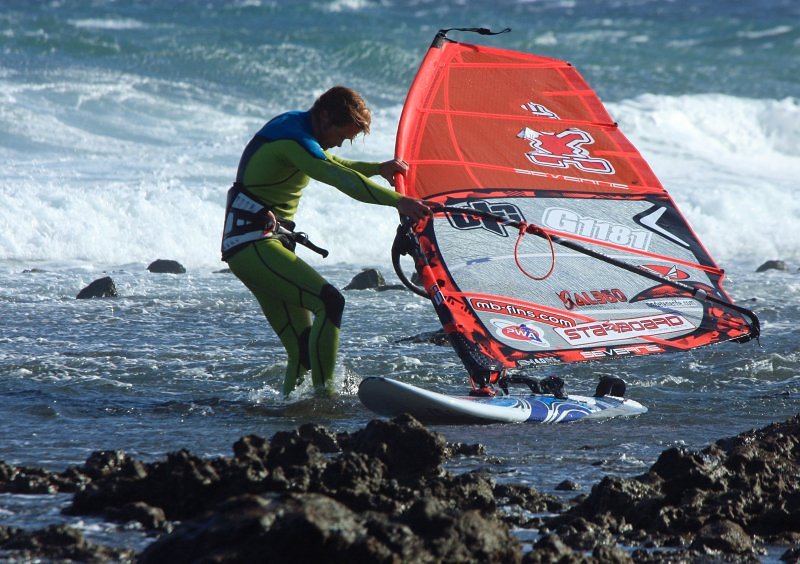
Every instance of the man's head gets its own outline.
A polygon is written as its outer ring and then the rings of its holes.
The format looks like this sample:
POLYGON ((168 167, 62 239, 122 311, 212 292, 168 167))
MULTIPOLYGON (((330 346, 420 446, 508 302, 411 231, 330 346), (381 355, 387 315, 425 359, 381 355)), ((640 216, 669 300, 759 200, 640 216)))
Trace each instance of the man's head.
POLYGON ((324 93, 316 100, 311 110, 314 133, 323 149, 340 146, 346 140, 351 140, 360 133, 370 133, 371 113, 362 97, 352 89, 342 86, 335 86, 324 93))

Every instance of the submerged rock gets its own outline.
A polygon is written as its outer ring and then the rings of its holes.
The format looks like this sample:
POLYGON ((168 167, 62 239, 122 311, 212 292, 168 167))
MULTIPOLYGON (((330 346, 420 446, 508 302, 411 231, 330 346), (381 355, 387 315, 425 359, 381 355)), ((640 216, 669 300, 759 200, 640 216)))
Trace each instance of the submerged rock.
POLYGON ((402 290, 406 288, 402 285, 391 285, 387 284, 383 275, 378 269, 365 269, 352 278, 350 283, 343 290, 358 290, 373 289, 378 291, 395 290, 402 290))
POLYGON ((78 299, 85 299, 100 298, 115 297, 118 295, 114 280, 110 277, 107 276, 102 278, 95 280, 80 291, 76 297, 78 299))
POLYGON ((407 342, 412 343, 429 343, 440 346, 449 346, 450 342, 444 330, 443 329, 421 333, 415 336, 402 338, 397 341, 399 343, 407 342))
POLYGON ((185 267, 175 260, 158 259, 152 262, 147 268, 147 270, 153 273, 158 273, 181 274, 185 273, 186 271, 185 267))
POLYGON ((788 268, 784 260, 768 260, 757 268, 756 272, 764 272, 770 270, 788 271, 788 268))
POLYGON ((353 290, 376 289, 386 285, 385 279, 382 273, 376 269, 364 269, 363 271, 353 277, 348 285, 344 287, 344 290, 353 290))

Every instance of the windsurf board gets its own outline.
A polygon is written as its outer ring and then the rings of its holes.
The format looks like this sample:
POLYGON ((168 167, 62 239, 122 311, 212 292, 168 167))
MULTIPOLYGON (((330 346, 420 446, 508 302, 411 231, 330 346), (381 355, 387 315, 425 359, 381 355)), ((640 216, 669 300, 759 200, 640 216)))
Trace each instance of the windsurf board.
POLYGON ((423 423, 434 424, 544 423, 569 422, 584 419, 602 419, 637 415, 647 412, 647 408, 634 400, 610 396, 592 397, 571 394, 564 400, 551 395, 510 395, 487 397, 453 396, 432 391, 385 377, 367 377, 360 383, 358 394, 361 402, 370 410, 379 415, 393 417, 408 413, 423 423))

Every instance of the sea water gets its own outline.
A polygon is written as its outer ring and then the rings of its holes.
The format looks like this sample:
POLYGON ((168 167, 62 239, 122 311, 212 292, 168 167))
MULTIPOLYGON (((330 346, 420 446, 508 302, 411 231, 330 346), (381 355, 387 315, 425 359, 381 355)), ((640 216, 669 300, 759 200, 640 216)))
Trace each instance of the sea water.
MULTIPOLYGON (((183 447, 203 456, 231 455, 231 444, 244 433, 265 435, 315 421, 335 430, 355 430, 372 418, 354 395, 363 376, 384 375, 455 394, 466 390, 466 376, 452 349, 401 340, 439 327, 430 303, 405 291, 349 291, 336 376, 337 400, 314 400, 306 384, 291 402, 280 397, 285 355, 248 292, 218 259, 224 200, 244 145, 266 120, 282 110, 305 109, 330 85, 346 84, 362 92, 373 110, 373 132, 336 153, 347 158, 378 161, 390 158, 407 87, 438 28, 474 26, 513 30, 496 38, 454 33, 453 38, 570 60, 597 91, 624 132, 641 151, 713 257, 727 271, 726 287, 734 300, 757 311, 764 327, 761 343, 727 344, 686 354, 553 369, 573 392, 591 392, 599 374, 621 375, 629 384, 629 396, 649 406, 649 413, 636 419, 548 426, 437 427, 450 440, 485 443, 490 457, 453 461, 454 471, 484 468, 500 480, 529 484, 549 493, 565 478, 587 489, 606 474, 633 476, 647 469, 663 449, 676 445, 697 447, 798 413, 800 216, 796 187, 800 172, 800 7, 791 0, 753 0, 723 3, 712 0, 524 1, 358 0, 198 2, 2 1, 0 8, 0 460, 58 471, 83 462, 94 449, 120 449, 148 461, 183 447), (112 276, 120 297, 100 300, 75 300, 82 287, 102 276, 112 276), (145 267, 157 258, 178 260, 188 269, 183 275, 151 274, 145 267), (768 259, 786 260, 789 272, 754 273, 768 259)), ((392 284, 389 252, 396 225, 395 210, 355 202, 328 186, 311 182, 296 218, 300 228, 332 253, 326 260, 301 248, 298 253, 340 288, 364 267, 378 267, 392 284)), ((142 547, 149 541, 100 521, 70 520, 58 514, 65 498, 0 495, 0 523, 30 527, 68 520, 98 541, 142 547)))

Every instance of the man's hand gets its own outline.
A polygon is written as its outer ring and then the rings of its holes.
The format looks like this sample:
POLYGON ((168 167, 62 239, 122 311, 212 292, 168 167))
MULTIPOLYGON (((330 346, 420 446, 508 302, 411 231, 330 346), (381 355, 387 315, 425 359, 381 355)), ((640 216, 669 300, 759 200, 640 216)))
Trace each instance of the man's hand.
POLYGON ((400 213, 416 221, 432 215, 431 207, 440 205, 437 202, 412 198, 408 197, 404 197, 397 203, 397 208, 400 213))
POLYGON ((380 163, 379 174, 389 182, 391 186, 395 186, 395 174, 399 173, 404 174, 408 169, 408 164, 402 160, 396 159, 391 160, 380 163))

